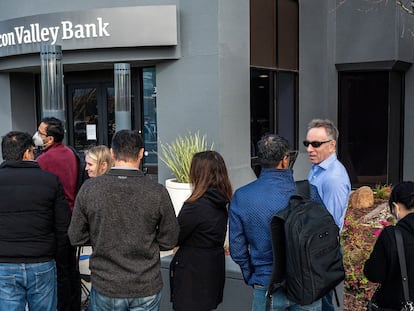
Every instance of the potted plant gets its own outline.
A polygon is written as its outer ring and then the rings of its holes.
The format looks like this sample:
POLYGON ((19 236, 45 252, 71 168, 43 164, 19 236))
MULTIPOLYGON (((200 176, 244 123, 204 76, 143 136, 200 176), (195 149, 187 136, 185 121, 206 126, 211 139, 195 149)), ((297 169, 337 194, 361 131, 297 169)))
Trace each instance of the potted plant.
POLYGON ((189 131, 185 136, 178 136, 174 142, 164 144, 160 142, 161 154, 160 159, 166 166, 170 168, 175 178, 167 179, 166 182, 166 187, 169 193, 175 209, 176 215, 178 215, 183 203, 191 194, 191 186, 189 182, 189 171, 193 155, 196 153, 208 150, 213 150, 214 143, 208 144, 206 135, 201 136, 198 131, 194 133, 189 131))

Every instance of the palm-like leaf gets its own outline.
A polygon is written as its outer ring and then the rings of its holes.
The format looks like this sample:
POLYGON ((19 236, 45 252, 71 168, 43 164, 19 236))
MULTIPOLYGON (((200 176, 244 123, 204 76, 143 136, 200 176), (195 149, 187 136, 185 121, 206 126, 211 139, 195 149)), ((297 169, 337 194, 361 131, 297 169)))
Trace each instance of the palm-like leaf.
POLYGON ((186 136, 179 136, 175 141, 170 144, 166 143, 167 144, 160 143, 162 155, 159 159, 168 166, 172 171, 178 182, 189 183, 189 175, 190 167, 193 155, 196 153, 208 150, 213 150, 214 145, 213 143, 209 146, 206 135, 200 136, 198 131, 195 133, 188 132, 186 136))

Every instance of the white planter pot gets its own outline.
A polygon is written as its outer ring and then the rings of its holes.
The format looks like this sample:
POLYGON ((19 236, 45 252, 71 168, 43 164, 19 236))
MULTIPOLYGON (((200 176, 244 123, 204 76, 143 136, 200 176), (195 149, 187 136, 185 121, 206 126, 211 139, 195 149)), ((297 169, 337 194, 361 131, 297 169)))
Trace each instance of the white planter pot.
POLYGON ((165 183, 172 202, 175 210, 176 215, 177 217, 185 200, 190 196, 192 191, 191 188, 191 184, 189 183, 182 183, 176 182, 176 181, 175 177, 171 179, 167 179, 165 183))

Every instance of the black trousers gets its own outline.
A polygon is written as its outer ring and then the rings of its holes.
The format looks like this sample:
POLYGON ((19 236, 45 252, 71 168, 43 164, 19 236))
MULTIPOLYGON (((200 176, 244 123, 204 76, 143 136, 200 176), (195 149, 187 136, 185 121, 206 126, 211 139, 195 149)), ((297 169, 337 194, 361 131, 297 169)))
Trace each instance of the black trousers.
POLYGON ((76 255, 76 248, 69 245, 58 250, 56 255, 57 277, 58 304, 57 311, 81 311, 81 285, 78 259, 76 255))

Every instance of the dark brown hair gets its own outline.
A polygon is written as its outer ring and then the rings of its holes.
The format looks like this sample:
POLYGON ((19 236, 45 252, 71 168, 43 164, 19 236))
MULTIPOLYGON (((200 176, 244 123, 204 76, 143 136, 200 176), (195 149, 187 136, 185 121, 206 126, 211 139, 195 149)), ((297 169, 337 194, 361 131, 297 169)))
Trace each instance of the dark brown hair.
POLYGON ((232 187, 229 179, 227 169, 223 158, 217 151, 204 151, 195 154, 192 159, 189 178, 193 188, 192 194, 185 202, 193 202, 202 197, 209 188, 215 188, 220 193, 230 202, 232 195, 232 187))

